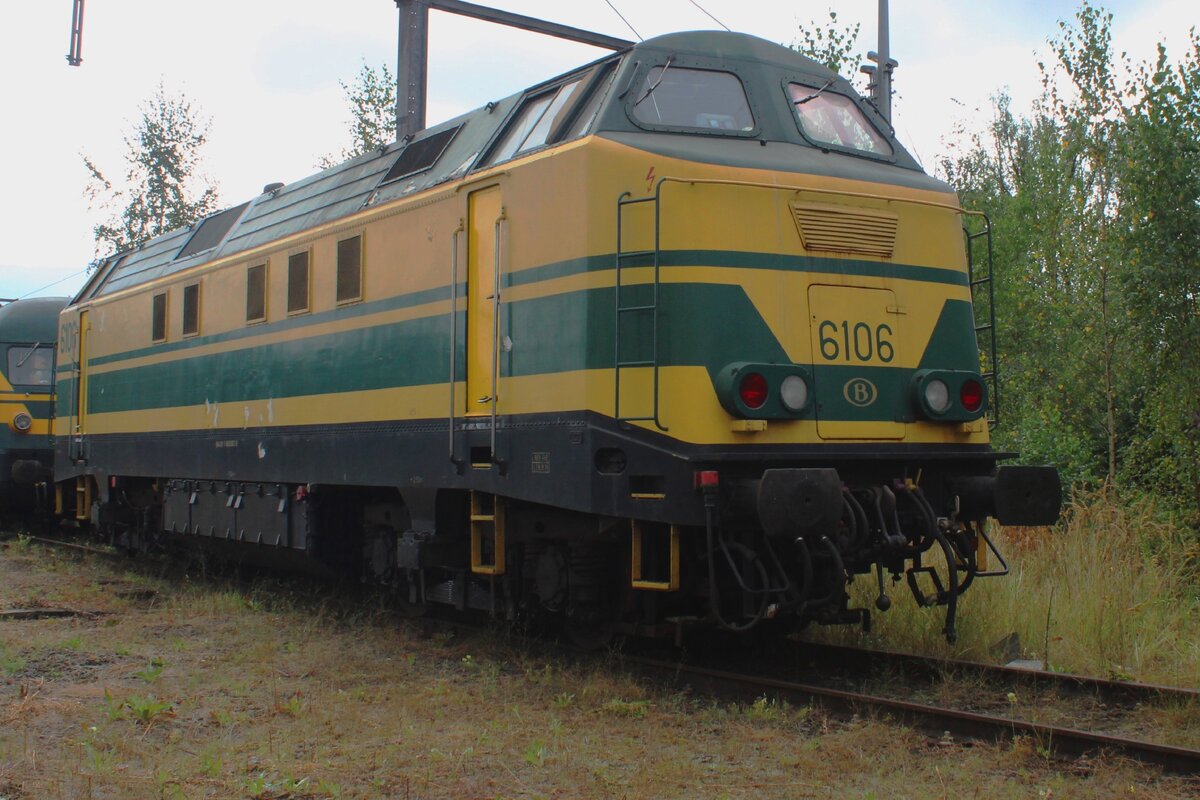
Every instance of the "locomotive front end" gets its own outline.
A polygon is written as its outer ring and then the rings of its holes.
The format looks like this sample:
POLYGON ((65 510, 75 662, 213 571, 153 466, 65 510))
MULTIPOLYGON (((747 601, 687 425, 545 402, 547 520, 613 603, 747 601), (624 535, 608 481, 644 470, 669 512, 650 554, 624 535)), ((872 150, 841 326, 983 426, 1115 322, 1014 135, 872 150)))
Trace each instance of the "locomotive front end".
POLYGON ((757 42, 712 34, 709 50, 697 36, 661 39, 627 80, 623 104, 604 121, 621 130, 605 133, 604 170, 594 181, 622 199, 617 203, 614 312, 615 416, 617 423, 660 439, 685 458, 695 490, 689 505, 705 514, 691 541, 704 565, 700 579, 709 617, 735 630, 788 614, 801 621, 868 623, 867 611, 849 608, 845 582, 855 574, 875 572, 878 610, 890 607, 883 573, 906 582, 918 604, 947 606, 945 635, 953 640, 956 599, 976 578, 1002 574, 1007 570, 985 523, 1044 525, 1056 522, 1062 494, 1054 468, 1001 465, 988 436, 997 408, 988 222, 962 210, 952 189, 925 174, 892 136, 886 122, 837 75, 757 42), (646 176, 636 189, 621 181, 646 176))

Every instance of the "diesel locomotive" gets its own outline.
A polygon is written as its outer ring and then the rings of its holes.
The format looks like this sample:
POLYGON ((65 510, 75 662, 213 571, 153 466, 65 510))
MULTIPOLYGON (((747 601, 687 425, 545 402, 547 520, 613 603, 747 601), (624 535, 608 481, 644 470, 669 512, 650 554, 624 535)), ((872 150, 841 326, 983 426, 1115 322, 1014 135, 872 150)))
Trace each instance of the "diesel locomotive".
POLYGON ((57 338, 58 316, 69 300, 64 296, 5 301, 0 307, 0 420, 4 426, 0 430, 0 518, 15 519, 36 510, 48 511, 49 488, 53 478, 50 422, 53 399, 54 349, 57 338))
POLYGON ((950 187, 924 173, 883 119, 843 78, 790 49, 742 34, 690 31, 651 39, 290 185, 272 184, 248 201, 106 260, 59 318, 55 473, 59 507, 121 543, 202 542, 264 561, 319 563, 388 584, 413 612, 438 603, 556 624, 583 642, 614 632, 669 636, 696 624, 730 629, 869 621, 868 611, 848 607, 847 578, 873 572, 886 610, 884 572, 907 582, 918 603, 947 607, 945 634, 953 638, 955 600, 978 577, 998 573, 984 523, 1047 524, 1057 519, 1061 491, 1053 468, 1002 466, 988 439, 995 361, 980 351, 974 297, 991 279, 975 253, 990 234, 963 211, 950 187))

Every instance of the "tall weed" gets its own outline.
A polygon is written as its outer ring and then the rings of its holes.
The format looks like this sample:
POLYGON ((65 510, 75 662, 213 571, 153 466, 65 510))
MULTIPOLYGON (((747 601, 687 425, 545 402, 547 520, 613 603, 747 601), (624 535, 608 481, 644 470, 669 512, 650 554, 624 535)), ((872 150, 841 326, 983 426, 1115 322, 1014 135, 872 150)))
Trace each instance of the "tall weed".
MULTIPOLYGON (((941 638, 944 608, 920 609, 901 596, 888 614, 877 614, 869 643, 889 648, 995 661, 997 644, 1014 632, 1019 636, 1023 657, 1043 660, 1051 669, 1189 686, 1200 686, 1200 571, 1196 540, 1158 513, 1151 499, 1117 500, 1111 494, 1099 493, 1074 496, 1059 524, 1049 529, 995 528, 991 534, 1012 567, 1010 576, 979 579, 959 601, 958 642, 950 646, 941 638)), ((860 579, 850 591, 855 604, 871 608, 875 588, 860 579)), ((843 640, 857 634, 845 631, 815 635, 843 640)), ((903 584, 894 587, 895 594, 906 593, 903 584)))

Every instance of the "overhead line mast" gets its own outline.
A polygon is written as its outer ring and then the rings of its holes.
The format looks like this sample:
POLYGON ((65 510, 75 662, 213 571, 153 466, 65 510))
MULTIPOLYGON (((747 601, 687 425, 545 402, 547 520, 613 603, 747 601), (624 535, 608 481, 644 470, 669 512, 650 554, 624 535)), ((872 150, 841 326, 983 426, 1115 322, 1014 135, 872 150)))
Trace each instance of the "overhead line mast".
POLYGON ((395 0, 399 13, 399 28, 397 62, 397 137, 402 138, 425 129, 428 56, 428 11, 433 9, 613 50, 621 50, 631 46, 633 42, 577 28, 458 0, 395 0))
POLYGON ((888 0, 878 0, 878 51, 868 51, 867 58, 876 64, 861 66, 861 71, 869 76, 871 82, 869 86, 872 101, 882 117, 891 125, 891 109, 893 73, 899 62, 892 58, 890 52, 890 34, 888 0))
POLYGON ((84 0, 73 0, 73 8, 71 28, 70 49, 66 57, 69 66, 80 66, 82 62, 81 50, 82 46, 82 37, 84 10, 84 0))

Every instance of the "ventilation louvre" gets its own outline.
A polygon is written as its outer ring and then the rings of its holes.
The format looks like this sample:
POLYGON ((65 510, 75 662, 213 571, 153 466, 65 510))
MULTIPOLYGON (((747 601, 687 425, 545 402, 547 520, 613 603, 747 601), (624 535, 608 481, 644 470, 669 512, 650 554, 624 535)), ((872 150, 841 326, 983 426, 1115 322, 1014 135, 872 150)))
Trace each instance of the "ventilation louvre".
POLYGON ((881 211, 840 206, 792 202, 790 206, 805 250, 857 254, 890 259, 893 255, 898 223, 897 215, 881 211))

